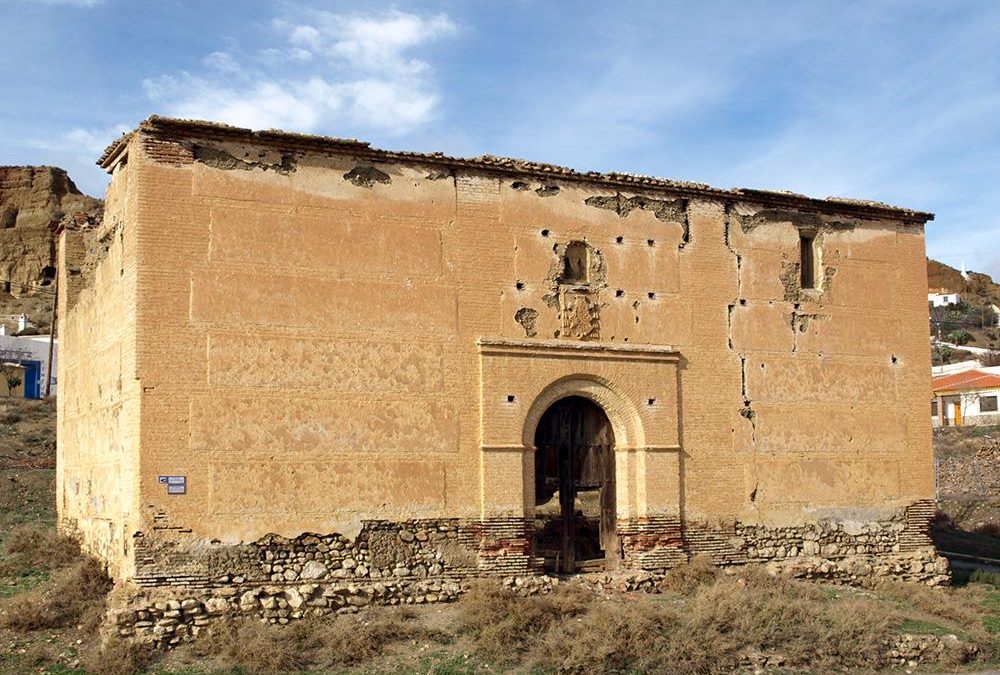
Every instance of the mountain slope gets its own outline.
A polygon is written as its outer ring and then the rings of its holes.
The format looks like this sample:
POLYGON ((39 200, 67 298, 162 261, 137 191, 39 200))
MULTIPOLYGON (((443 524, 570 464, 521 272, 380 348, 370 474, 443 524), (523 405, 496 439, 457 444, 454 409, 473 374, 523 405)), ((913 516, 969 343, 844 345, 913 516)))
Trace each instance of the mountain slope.
MULTIPOLYGON (((28 314, 31 323, 39 328, 47 328, 53 295, 52 287, 55 271, 55 249, 54 226, 65 216, 80 212, 100 214, 103 202, 81 193, 63 168, 44 166, 0 166, 0 315, 28 314)), ((6 320, 9 329, 13 321, 6 320)))

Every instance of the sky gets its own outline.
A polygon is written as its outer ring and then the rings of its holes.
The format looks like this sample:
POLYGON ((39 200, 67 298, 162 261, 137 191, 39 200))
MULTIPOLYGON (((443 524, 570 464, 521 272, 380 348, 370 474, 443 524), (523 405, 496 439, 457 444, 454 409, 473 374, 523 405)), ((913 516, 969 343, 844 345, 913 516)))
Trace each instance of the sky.
POLYGON ((132 0, 0 0, 4 41, 0 49, 0 164, 50 164, 65 167, 82 191, 100 197, 108 180, 94 162, 108 143, 152 113, 369 140, 376 147, 474 156, 486 153, 567 165, 579 170, 622 171, 734 187, 790 190, 817 197, 838 196, 873 199, 937 214, 926 230, 930 257, 1000 277, 1000 3, 993 0, 809 0, 547 2, 543 0, 355 2, 132 0))

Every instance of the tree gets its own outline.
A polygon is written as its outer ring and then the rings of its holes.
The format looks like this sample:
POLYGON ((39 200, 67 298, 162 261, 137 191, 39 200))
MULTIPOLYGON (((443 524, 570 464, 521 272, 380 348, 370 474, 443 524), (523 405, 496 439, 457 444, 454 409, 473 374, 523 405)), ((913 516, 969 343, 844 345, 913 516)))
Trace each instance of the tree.
POLYGON ((932 363, 936 365, 943 365, 949 363, 952 353, 952 349, 945 345, 938 345, 932 351, 932 363))
POLYGON ((968 331, 960 329, 950 332, 947 336, 948 340, 958 345, 964 345, 973 340, 973 336, 968 331))
POLYGON ((14 390, 18 388, 22 384, 23 380, 21 376, 21 368, 19 364, 13 363, 4 363, 0 365, 0 372, 3 376, 8 390, 8 397, 13 397, 14 390))

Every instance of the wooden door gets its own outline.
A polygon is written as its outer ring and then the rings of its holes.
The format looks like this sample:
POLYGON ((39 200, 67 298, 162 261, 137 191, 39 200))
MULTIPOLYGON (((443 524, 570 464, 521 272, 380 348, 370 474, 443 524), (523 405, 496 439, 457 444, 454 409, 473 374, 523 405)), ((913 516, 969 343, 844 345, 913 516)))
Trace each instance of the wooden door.
POLYGON ((618 542, 615 530, 614 438, 610 423, 604 411, 594 403, 581 397, 570 397, 554 403, 540 420, 535 436, 536 454, 536 552, 546 558, 547 566, 554 571, 569 573, 617 561, 618 542))

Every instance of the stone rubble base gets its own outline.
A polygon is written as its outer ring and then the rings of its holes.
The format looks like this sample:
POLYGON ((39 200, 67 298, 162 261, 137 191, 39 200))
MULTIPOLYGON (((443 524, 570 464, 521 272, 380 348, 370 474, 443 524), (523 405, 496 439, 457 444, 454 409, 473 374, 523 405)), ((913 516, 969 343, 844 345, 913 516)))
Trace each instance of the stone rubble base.
MULTIPOLYGON (((109 610, 106 624, 119 636, 167 648, 193 638, 208 624, 227 617, 250 617, 277 624, 285 624, 304 617, 352 613, 371 605, 421 604, 453 601, 473 583, 469 578, 446 578, 362 583, 333 580, 305 583, 265 584, 232 584, 209 589, 135 589, 120 596, 119 607, 109 610)), ((764 569, 775 575, 868 587, 888 579, 918 582, 933 586, 948 583, 948 561, 929 550, 889 556, 851 556, 839 559, 799 558, 768 563, 764 569)), ((608 592, 657 592, 665 573, 629 570, 615 573, 592 573, 572 577, 575 582, 608 592)), ((518 595, 527 596, 547 593, 564 581, 551 575, 507 576, 500 581, 518 595)))

